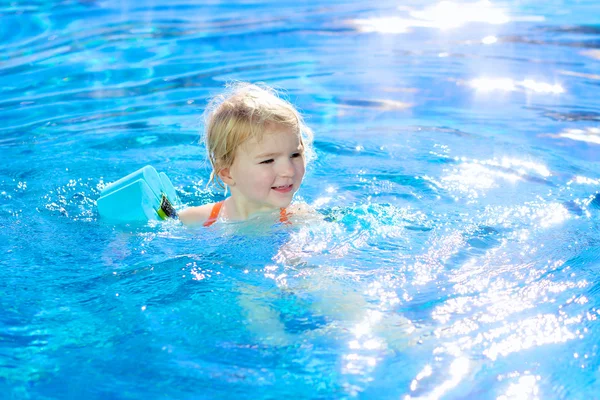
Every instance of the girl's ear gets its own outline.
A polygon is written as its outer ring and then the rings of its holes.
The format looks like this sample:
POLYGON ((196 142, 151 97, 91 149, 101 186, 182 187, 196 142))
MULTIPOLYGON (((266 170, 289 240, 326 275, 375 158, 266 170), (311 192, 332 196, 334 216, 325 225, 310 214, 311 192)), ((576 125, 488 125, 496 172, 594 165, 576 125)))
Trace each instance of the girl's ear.
POLYGON ((229 168, 222 168, 218 173, 218 175, 223 182, 227 185, 230 186, 234 186, 235 182, 233 178, 231 177, 230 170, 229 168))

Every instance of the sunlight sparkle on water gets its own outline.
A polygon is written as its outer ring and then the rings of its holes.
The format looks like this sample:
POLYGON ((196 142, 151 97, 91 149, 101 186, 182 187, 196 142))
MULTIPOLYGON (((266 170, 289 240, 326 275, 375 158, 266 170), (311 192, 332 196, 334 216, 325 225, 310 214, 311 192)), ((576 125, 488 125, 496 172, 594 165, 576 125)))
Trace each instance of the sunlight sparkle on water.
MULTIPOLYGON (((393 306, 399 303, 400 301, 396 292, 394 291, 387 291, 380 282, 375 282, 370 284, 368 289, 365 292, 365 294, 371 297, 378 299, 382 305, 393 306)), ((393 232, 398 230, 392 230, 393 232)))
POLYGON ((462 164, 456 169, 446 176, 441 179, 444 182, 452 184, 452 188, 466 193, 470 192, 470 197, 474 198, 478 197, 477 192, 472 192, 472 189, 490 189, 498 186, 498 179, 502 179, 513 183, 521 179, 517 174, 513 174, 500 171, 495 171, 481 164, 476 163, 466 163, 462 164))
POLYGON ((328 203, 332 200, 332 197, 324 196, 317 198, 313 203, 312 205, 313 207, 318 208, 323 206, 328 203))
POLYGON ((496 36, 490 35, 492 36, 487 36, 482 39, 482 43, 485 44, 492 44, 497 42, 497 40, 498 40, 496 36))
MULTIPOLYGON (((424 398, 431 399, 439 399, 450 390, 458 385, 462 379, 466 376, 469 371, 470 367, 470 362, 468 358, 464 357, 459 357, 453 361, 449 368, 450 377, 431 392, 424 398)), ((406 395, 405 399, 411 399, 412 397, 406 395)), ((412 383, 411 386, 412 389, 412 383)))
POLYGON ((546 205, 543 209, 538 210, 536 217, 538 217, 540 221, 540 227, 546 228, 552 225, 560 224, 569 218, 569 212, 565 206, 557 203, 555 203, 546 205))
POLYGON ((381 321, 383 314, 378 311, 370 311, 365 319, 361 322, 356 325, 352 330, 353 334, 358 338, 367 335, 371 332, 373 326, 381 321))
POLYGON ((441 182, 435 182, 436 185, 466 193, 470 199, 478 198, 482 191, 498 187, 502 180, 512 183, 514 183, 535 175, 545 178, 551 176, 551 173, 545 165, 536 162, 506 157, 501 159, 479 160, 474 159, 472 160, 465 157, 456 157, 456 161, 461 161, 461 164, 451 170, 446 176, 442 177, 441 182))
POLYGON ((516 383, 512 383, 507 390, 505 394, 498 397, 497 400, 539 400, 539 389, 537 383, 541 378, 540 376, 525 375, 520 377, 516 383))
POLYGON ((346 355, 343 357, 346 362, 342 369, 342 373, 349 374, 359 375, 364 374, 366 369, 371 369, 377 364, 377 360, 375 357, 359 355, 361 354, 352 353, 346 355))
POLYGON ((377 339, 370 339, 368 340, 367 340, 362 343, 358 340, 353 340, 348 343, 348 347, 353 350, 358 350, 362 349, 369 350, 375 350, 380 349, 384 347, 384 343, 381 341, 377 339))
POLYGON ((426 365, 417 375, 413 381, 411 383, 410 388, 413 392, 417 389, 418 383, 421 380, 432 375, 432 368, 430 365, 426 365))
POLYGON ((482 353, 492 360, 496 360, 500 356, 505 356, 511 353, 518 352, 530 348, 548 344, 565 342, 576 338, 576 335, 568 329, 567 325, 579 322, 577 319, 565 319, 552 314, 541 314, 532 318, 509 324, 502 327, 490 331, 483 336, 492 341, 491 345, 482 353), (493 340, 501 337, 505 338, 498 341, 493 340))
POLYGON ((487 161, 486 164, 493 165, 499 165, 506 168, 512 168, 519 167, 519 172, 524 173, 528 170, 531 170, 544 177, 550 176, 551 174, 548 168, 544 165, 539 163, 512 158, 503 157, 500 163, 499 163, 494 160, 487 161))

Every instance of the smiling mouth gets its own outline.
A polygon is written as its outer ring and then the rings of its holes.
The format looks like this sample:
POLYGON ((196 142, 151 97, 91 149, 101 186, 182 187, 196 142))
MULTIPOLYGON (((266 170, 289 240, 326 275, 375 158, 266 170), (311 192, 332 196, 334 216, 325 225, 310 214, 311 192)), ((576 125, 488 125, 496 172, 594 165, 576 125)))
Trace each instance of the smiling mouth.
POLYGON ((283 193, 287 193, 291 191, 293 187, 293 184, 289 184, 291 185, 286 185, 274 187, 272 187, 272 189, 278 192, 283 193))

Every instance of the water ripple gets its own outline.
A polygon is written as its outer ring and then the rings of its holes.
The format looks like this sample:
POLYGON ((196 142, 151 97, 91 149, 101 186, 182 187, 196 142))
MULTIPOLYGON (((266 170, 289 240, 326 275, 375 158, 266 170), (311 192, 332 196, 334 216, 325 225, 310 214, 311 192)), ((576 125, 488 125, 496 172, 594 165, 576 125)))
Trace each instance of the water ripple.
POLYGON ((199 386, 205 398, 260 388, 259 397, 352 397, 511 398, 518 395, 572 398, 594 397, 599 303, 600 172, 597 163, 599 104, 597 96, 598 26, 589 22, 598 6, 590 1, 536 4, 439 3, 403 4, 388 0, 366 5, 352 1, 312 2, 208 2, 36 1, 0 4, 0 151, 5 162, 0 167, 0 336, 7 339, 0 368, 3 393, 12 398, 56 397, 56 387, 67 387, 75 397, 121 397, 135 386, 136 397, 197 398, 199 386), (124 226, 109 224, 98 218, 95 202, 105 184, 150 163, 168 174, 185 204, 194 205, 223 200, 223 192, 206 186, 210 171, 198 142, 204 103, 230 79, 261 81, 287 89, 286 96, 303 111, 315 134, 316 159, 311 162, 299 198, 317 209, 290 226, 273 225, 270 219, 191 230, 174 221, 124 226))

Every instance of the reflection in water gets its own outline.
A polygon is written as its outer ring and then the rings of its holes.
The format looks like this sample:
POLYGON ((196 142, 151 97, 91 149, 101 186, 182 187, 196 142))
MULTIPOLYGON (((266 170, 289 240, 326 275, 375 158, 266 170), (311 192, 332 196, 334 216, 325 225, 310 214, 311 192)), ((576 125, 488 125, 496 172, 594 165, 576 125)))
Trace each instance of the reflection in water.
POLYGON ((591 49, 593 50, 587 50, 582 52, 581 54, 588 57, 598 60, 600 60, 600 50, 596 49, 591 49))
POLYGON ((569 185, 573 183, 573 182, 579 184, 596 185, 600 186, 600 179, 594 179, 582 176, 576 176, 573 180, 568 182, 567 185, 569 185))
POLYGON ((399 34, 408 32, 410 27, 419 26, 415 24, 415 22, 399 17, 382 17, 380 18, 356 19, 349 22, 356 27, 360 32, 370 33, 373 32, 391 34, 399 34))
POLYGON ((470 81, 469 85, 481 91, 492 91, 496 90, 505 91, 515 91, 520 88, 526 90, 533 91, 539 93, 550 93, 557 94, 564 93, 564 88, 558 84, 551 84, 543 82, 539 82, 531 79, 526 79, 522 81, 515 81, 510 78, 480 78, 470 81))
POLYGON ((380 17, 364 19, 356 19, 351 21, 351 24, 356 26, 359 31, 395 34, 410 32, 410 28, 417 27, 423 27, 445 29, 456 28, 470 22, 478 22, 492 24, 502 24, 511 21, 502 10, 494 6, 488 1, 483 1, 475 3, 460 3, 447 1, 443 1, 434 6, 428 7, 422 10, 411 10, 405 18, 397 16, 387 17, 380 17))
POLYGON ((557 72, 563 75, 576 77, 593 80, 600 80, 600 75, 596 74, 592 74, 573 71, 569 71, 563 70, 557 72))
MULTIPOLYGON (((469 23, 481 23, 493 25, 505 24, 512 21, 544 21, 543 17, 532 16, 516 17, 509 17, 506 10, 493 4, 489 1, 485 0, 477 2, 462 2, 442 1, 432 6, 417 10, 402 6, 398 8, 399 12, 407 14, 403 16, 378 17, 351 20, 350 24, 355 26, 360 31, 393 34, 407 33, 412 28, 419 27, 443 29, 441 30, 458 28, 469 23)), ((494 40, 490 42, 483 41, 487 44, 496 42, 490 35, 486 41, 494 40)))
POLYGON ((415 18, 425 21, 429 21, 432 25, 441 29, 456 28, 470 22, 479 22, 491 24, 503 24, 509 22, 510 19, 503 10, 495 6, 489 1, 484 0, 476 3, 465 3, 446 1, 442 1, 436 5, 425 9, 421 11, 413 11, 409 14, 415 18))
POLYGON ((410 108, 413 106, 412 104, 394 100, 386 99, 351 99, 339 98, 335 100, 340 107, 361 108, 372 108, 385 111, 394 110, 401 110, 410 108))
POLYGON ((508 78, 498 78, 494 79, 486 78, 478 78, 480 79, 475 79, 470 82, 471 86, 479 90, 484 91, 500 90, 505 91, 512 91, 516 90, 516 86, 513 80, 508 78))
POLYGON ((537 82, 531 79, 527 79, 523 81, 522 80, 521 84, 524 88, 532 90, 539 93, 563 93, 564 91, 561 85, 555 84, 554 85, 542 82, 537 82))
POLYGON ((594 127, 589 127, 584 129, 568 128, 559 133, 555 135, 547 135, 555 138, 562 138, 589 143, 592 144, 600 145, 600 128, 594 127))
POLYGON ((7 291, 0 308, 8 311, 5 331, 15 333, 5 377, 20 385, 16 397, 42 398, 63 382, 104 389, 106 396, 118 397, 123 385, 140 388, 139 396, 185 398, 197 387, 208 398, 227 392, 259 391, 267 397, 289 397, 290 389, 320 398, 360 397, 479 398, 549 397, 594 398, 594 388, 583 385, 563 396, 553 388, 594 380, 579 369, 583 362, 596 371, 594 347, 598 325, 598 226, 600 177, 595 153, 600 142, 598 89, 598 27, 582 26, 580 2, 490 2, 474 0, 410 2, 371 2, 278 2, 278 7, 245 1, 243 9, 219 2, 199 6, 180 0, 161 5, 142 2, 126 12, 113 0, 97 3, 83 19, 77 2, 32 2, 0 27, 0 47, 7 55, 0 69, 0 115, 5 164, 0 181, 2 243, 8 245, 0 280, 23 286, 23 291, 7 291), (304 109, 317 135, 317 159, 301 195, 324 215, 293 227, 277 227, 264 238, 232 232, 233 227, 190 234, 177 225, 155 225, 124 234, 97 221, 95 202, 104 176, 137 169, 139 163, 164 164, 186 203, 219 200, 222 193, 205 189, 208 171, 199 168, 198 118, 208 97, 230 79, 265 81, 289 90, 291 99, 304 109), (522 24, 524 12, 538 12, 551 18, 545 25, 522 24), (78 360, 95 360, 84 376, 71 373, 78 360), (129 367, 137 354, 147 355, 147 370, 129 367), (580 160, 572 149, 589 149, 592 163, 580 160), (557 138, 540 140, 536 128, 557 138), (63 319, 71 316, 78 322, 64 328, 63 319), (475 95, 494 104, 472 102, 475 95), (355 30, 339 24, 351 19, 355 30))

